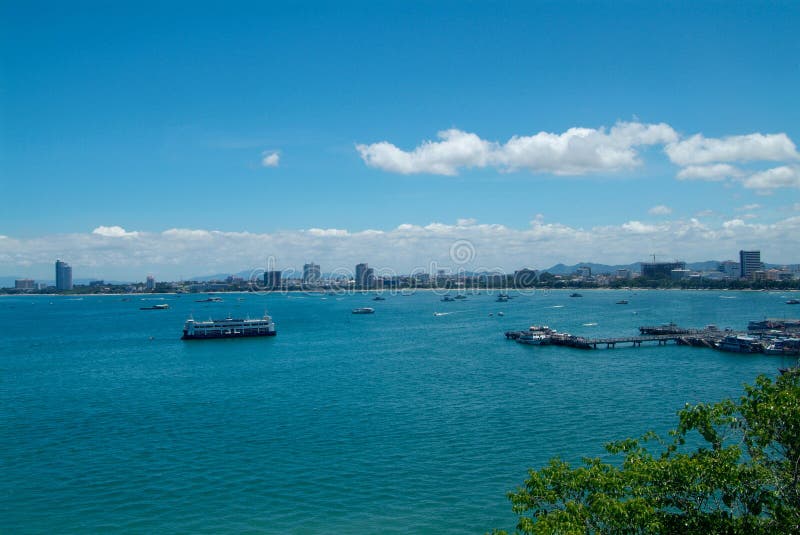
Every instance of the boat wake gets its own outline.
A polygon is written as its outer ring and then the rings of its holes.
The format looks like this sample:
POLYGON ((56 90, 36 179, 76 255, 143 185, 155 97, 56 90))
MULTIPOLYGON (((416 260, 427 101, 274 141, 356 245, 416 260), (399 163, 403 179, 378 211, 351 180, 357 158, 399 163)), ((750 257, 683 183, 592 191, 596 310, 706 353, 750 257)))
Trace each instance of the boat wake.
POLYGON ((436 317, 449 315, 453 313, 454 312, 435 312, 432 314, 436 317))
POLYGON ((595 322, 590 322, 592 323, 587 323, 581 324, 584 326, 596 326, 599 324, 595 322))

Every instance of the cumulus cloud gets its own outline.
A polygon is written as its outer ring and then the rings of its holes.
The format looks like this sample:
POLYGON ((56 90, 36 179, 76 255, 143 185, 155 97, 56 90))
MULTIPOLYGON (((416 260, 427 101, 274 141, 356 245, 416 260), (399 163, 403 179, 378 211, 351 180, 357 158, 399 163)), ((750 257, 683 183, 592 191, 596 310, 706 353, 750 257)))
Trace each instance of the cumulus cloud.
POLYGON ((652 215, 669 215, 672 213, 672 209, 670 207, 663 205, 654 206, 648 210, 648 213, 652 215))
POLYGON ((277 152, 271 151, 273 152, 266 152, 262 153, 262 158, 261 163, 263 167, 278 167, 280 159, 280 154, 277 152))
POLYGON ((725 181, 731 179, 739 180, 746 188, 757 189, 762 193, 778 188, 798 187, 798 168, 795 164, 800 158, 794 142, 784 133, 769 134, 755 133, 717 138, 708 138, 699 133, 684 139, 667 123, 648 124, 634 121, 617 123, 610 128, 572 127, 561 133, 541 132, 531 135, 514 135, 504 143, 483 139, 477 134, 453 128, 439 132, 436 140, 425 141, 411 150, 404 150, 388 141, 356 145, 356 149, 366 165, 385 171, 402 174, 428 174, 453 176, 464 170, 478 168, 493 168, 501 173, 524 170, 534 174, 549 174, 559 176, 573 176, 626 171, 642 165, 642 147, 661 146, 671 162, 681 167, 677 174, 679 180, 725 181), (757 162, 781 162, 785 165, 764 171, 758 171, 757 162))
POLYGON ((137 237, 139 233, 135 231, 131 232, 126 231, 125 229, 119 226, 99 226, 93 230, 92 234, 100 236, 115 238, 137 237))
POLYGON ((678 172, 677 178, 681 180, 694 180, 721 181, 727 178, 741 176, 743 172, 736 167, 729 164, 713 164, 711 165, 691 165, 686 167, 678 172))
POLYGON ((773 134, 767 134, 755 133, 746 135, 732 136, 721 138, 707 138, 700 134, 693 135, 687 139, 671 143, 666 146, 665 150, 671 161, 679 166, 702 165, 718 162, 777 161, 796 160, 800 157, 793 142, 785 133, 773 134))
POLYGON ((426 173, 444 175, 456 175, 459 168, 484 167, 489 163, 490 157, 496 149, 496 144, 481 139, 475 134, 465 132, 455 129, 438 132, 438 138, 442 141, 426 141, 412 151, 407 152, 386 141, 368 145, 360 144, 356 147, 362 158, 367 165, 388 171, 404 174, 426 173))
POLYGON ((528 136, 514 136, 505 143, 483 140, 477 134, 451 129, 437 133, 440 141, 427 141, 410 151, 404 151, 388 141, 355 145, 366 165, 386 171, 407 174, 426 173, 453 176, 461 169, 495 167, 502 171, 523 169, 535 173, 548 173, 558 175, 581 175, 598 172, 624 170, 640 165, 637 147, 674 142, 678 134, 668 125, 619 122, 611 128, 571 128, 562 133, 541 132, 528 136))
POLYGON ((771 190, 779 188, 800 188, 800 167, 796 166, 782 166, 755 173, 743 180, 744 187, 749 189, 766 190, 771 190))
POLYGON ((476 219, 472 218, 460 218, 456 221, 457 226, 469 226, 474 225, 477 223, 476 219))
POLYGON ((524 228, 513 228, 500 224, 448 224, 435 222, 425 225, 406 223, 390 229, 367 230, 323 229, 290 230, 270 233, 230 232, 201 229, 169 229, 162 232, 137 232, 136 238, 120 239, 93 232, 21 238, 0 239, 0 273, 16 273, 43 278, 51 277, 53 259, 60 257, 72 264, 76 278, 93 277, 109 279, 142 280, 148 272, 164 280, 216 273, 233 273, 247 269, 264 267, 267 256, 274 256, 277 269, 299 268, 310 260, 320 264, 324 272, 353 270, 356 263, 367 262, 372 266, 407 273, 415 269, 456 268, 450 256, 453 243, 471 243, 470 263, 464 267, 472 270, 497 269, 510 272, 524 265, 542 269, 560 262, 570 264, 590 259, 611 264, 641 261, 656 247, 665 255, 690 261, 731 257, 736 251, 752 247, 760 250, 767 261, 778 263, 797 262, 793 256, 800 247, 800 215, 773 222, 757 223, 745 215, 712 225, 695 219, 666 221, 654 224, 633 220, 614 225, 581 228, 536 217, 524 228))

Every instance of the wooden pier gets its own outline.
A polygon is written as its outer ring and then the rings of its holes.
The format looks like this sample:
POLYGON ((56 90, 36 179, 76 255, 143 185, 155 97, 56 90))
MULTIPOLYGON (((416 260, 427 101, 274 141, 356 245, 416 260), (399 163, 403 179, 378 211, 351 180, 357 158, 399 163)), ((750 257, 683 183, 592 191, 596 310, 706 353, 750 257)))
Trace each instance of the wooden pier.
MULTIPOLYGON (((675 328, 673 333, 665 334, 641 334, 637 336, 630 336, 599 338, 591 338, 562 333, 547 329, 548 340, 544 345, 557 345, 582 349, 615 348, 619 345, 628 344, 632 347, 640 347, 645 343, 655 342, 658 346, 664 346, 671 342, 680 345, 688 345, 696 347, 705 347, 712 348, 721 340, 727 336, 745 335, 745 333, 728 330, 722 331, 715 329, 689 329, 675 328)), ((525 331, 507 331, 505 334, 506 338, 515 340, 526 333, 525 331)))

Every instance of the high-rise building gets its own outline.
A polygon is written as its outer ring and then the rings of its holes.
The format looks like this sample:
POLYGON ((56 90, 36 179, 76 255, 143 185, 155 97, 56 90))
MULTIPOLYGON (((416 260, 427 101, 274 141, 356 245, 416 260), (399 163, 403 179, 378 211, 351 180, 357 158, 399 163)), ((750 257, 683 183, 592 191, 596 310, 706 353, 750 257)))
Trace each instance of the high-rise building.
POLYGON ((641 262, 641 273, 643 278, 650 279, 666 279, 671 277, 672 270, 684 270, 686 266, 685 262, 641 262))
POLYGON ((729 260, 727 260, 720 263, 719 268, 720 272, 724 273, 725 277, 731 279, 737 278, 741 276, 741 272, 740 263, 729 260))
POLYGON ((319 284, 321 280, 321 274, 320 265, 312 263, 304 264, 303 271, 303 280, 304 284, 319 284))
POLYGON ((275 290, 281 287, 282 271, 273 270, 271 271, 266 271, 264 275, 264 284, 267 289, 275 290))
POLYGON ((15 289, 31 290, 35 289, 35 281, 32 279, 15 279, 15 289))
POLYGON ((156 286, 156 282, 153 276, 149 274, 146 278, 146 282, 145 284, 146 290, 150 291, 155 290, 156 286))
POLYGON ((760 257, 760 251, 748 251, 740 250, 740 274, 741 278, 752 278, 754 273, 757 271, 763 271, 763 266, 760 257))
POLYGON ((374 284, 374 270, 368 267, 367 263, 356 264, 355 273, 355 283, 357 288, 371 288, 374 284))
POLYGON ((56 289, 57 291, 73 290, 72 273, 72 269, 69 264, 60 260, 56 260, 55 267, 56 289))

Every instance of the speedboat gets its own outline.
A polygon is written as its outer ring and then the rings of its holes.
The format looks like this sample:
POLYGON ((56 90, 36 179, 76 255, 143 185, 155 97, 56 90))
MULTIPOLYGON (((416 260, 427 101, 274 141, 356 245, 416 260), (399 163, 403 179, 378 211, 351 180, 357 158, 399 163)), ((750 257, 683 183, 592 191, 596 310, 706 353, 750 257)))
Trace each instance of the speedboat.
POLYGON ((372 314, 376 311, 372 308, 368 307, 360 307, 362 308, 357 308, 352 310, 353 315, 354 314, 372 314))
POLYGON ((456 300, 454 298, 449 296, 450 295, 445 295, 441 300, 441 301, 446 302, 451 302, 456 300))
POLYGON ((624 305, 629 304, 628 300, 623 300, 625 299, 618 301, 617 300, 616 304, 620 304, 624 305))
POLYGON ((140 307, 140 310, 165 310, 170 308, 169 304, 163 303, 165 304, 157 304, 150 307, 140 307))
POLYGON ((786 301, 786 304, 794 305, 796 304, 800 304, 800 300, 798 299, 790 299, 786 301))

